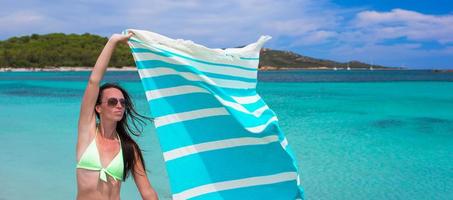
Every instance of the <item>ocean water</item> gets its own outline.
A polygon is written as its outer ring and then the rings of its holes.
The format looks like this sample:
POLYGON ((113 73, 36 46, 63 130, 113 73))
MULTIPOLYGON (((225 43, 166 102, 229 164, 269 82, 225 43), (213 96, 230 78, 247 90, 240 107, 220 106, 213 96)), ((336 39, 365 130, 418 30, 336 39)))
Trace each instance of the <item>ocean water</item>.
MULTIPOLYGON (((301 173, 302 183, 306 193, 306 199, 453 199, 453 73, 436 73, 429 71, 295 71, 259 72, 258 92, 279 117, 279 123, 296 155, 301 173)), ((76 127, 81 97, 90 72, 0 72, 0 200, 45 199, 74 199, 76 194, 75 159, 76 127)), ((142 137, 137 138, 144 152, 150 180, 161 199, 171 199, 169 186, 163 160, 152 124, 148 124, 142 137)), ((135 103, 141 113, 149 115, 149 110, 137 72, 108 72, 104 80, 119 82, 132 94, 135 103)), ((122 186, 121 199, 141 199, 133 181, 130 177, 122 186)))

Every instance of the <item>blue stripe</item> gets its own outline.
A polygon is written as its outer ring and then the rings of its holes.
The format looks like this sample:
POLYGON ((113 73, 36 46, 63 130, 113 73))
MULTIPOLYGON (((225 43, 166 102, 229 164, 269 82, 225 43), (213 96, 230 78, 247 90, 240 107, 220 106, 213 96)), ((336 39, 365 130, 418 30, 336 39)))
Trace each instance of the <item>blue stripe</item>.
POLYGON ((203 195, 196 197, 190 199, 192 200, 214 200, 237 199, 240 197, 241 199, 254 200, 295 200, 298 196, 298 190, 297 185, 295 180, 293 181, 289 181, 271 184, 263 185, 241 188, 226 190, 218 192, 203 195))
POLYGON ((230 95, 235 96, 251 96, 256 95, 256 89, 241 89, 229 88, 214 86, 210 84, 206 84, 205 82, 197 81, 191 81, 177 75, 167 75, 163 76, 149 78, 143 78, 145 92, 146 91, 173 87, 184 86, 195 86, 203 88, 209 91, 222 97, 227 100, 234 101, 230 95))
POLYGON ((176 193, 202 185, 219 182, 246 178, 260 176, 266 176, 284 172, 295 171, 290 158, 277 142, 264 145, 257 145, 243 146, 204 152, 198 154, 194 154, 166 162, 167 170, 174 171, 173 175, 178 178, 170 177, 170 181, 176 183, 177 187, 172 187, 172 191, 176 193))
POLYGON ((129 38, 128 41, 136 42, 139 43, 144 44, 142 41, 131 38, 129 38))
MULTIPOLYGON (((169 108, 169 110, 165 109, 159 109, 158 113, 153 112, 154 117, 160 117, 163 113, 167 114, 171 114, 190 111, 207 108, 214 108, 221 107, 221 105, 216 99, 211 96, 210 98, 201 98, 207 96, 203 94, 188 94, 186 95, 181 95, 159 101, 150 101, 150 108, 161 108, 161 106, 170 105, 176 105, 169 108), (176 104, 180 104, 177 107, 176 104)), ((264 124, 276 115, 272 110, 268 109, 263 112, 259 117, 255 117, 254 115, 242 112, 227 106, 224 106, 228 111, 238 119, 242 126, 246 127, 246 128, 259 126, 264 124)))
POLYGON ((186 146, 194 144, 240 137, 264 137, 272 135, 275 135, 276 132, 269 131, 261 134, 250 134, 246 129, 242 128, 238 122, 229 116, 222 115, 224 116, 219 116, 197 119, 199 120, 192 120, 181 123, 176 123, 171 125, 160 127, 157 130, 158 137, 161 145, 162 151, 167 151, 186 146))
POLYGON ((240 59, 245 60, 259 60, 259 57, 255 58, 241 57, 240 58, 240 59))

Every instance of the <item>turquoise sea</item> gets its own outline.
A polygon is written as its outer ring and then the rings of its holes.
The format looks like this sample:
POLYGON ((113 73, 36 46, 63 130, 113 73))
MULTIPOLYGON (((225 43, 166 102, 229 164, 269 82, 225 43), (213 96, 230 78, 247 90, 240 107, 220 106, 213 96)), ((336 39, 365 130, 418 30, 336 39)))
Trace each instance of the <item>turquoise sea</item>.
MULTIPOLYGON (((341 199, 351 200, 374 199, 453 199, 453 73, 412 70, 402 71, 376 71, 295 71, 259 72, 258 91, 265 101, 277 114, 280 125, 297 157, 306 194, 306 199, 320 200, 341 199)), ((44 199, 49 200, 74 199, 76 194, 75 161, 76 126, 81 98, 90 72, 2 72, 0 79, 0 200, 44 199)), ((139 142, 143 149, 150 180, 162 200, 171 198, 164 164, 153 126, 149 124, 139 142)), ((119 82, 131 93, 140 112, 149 115, 149 110, 137 72, 108 72, 104 80, 119 82)), ((141 199, 131 177, 122 186, 121 199, 141 199)))

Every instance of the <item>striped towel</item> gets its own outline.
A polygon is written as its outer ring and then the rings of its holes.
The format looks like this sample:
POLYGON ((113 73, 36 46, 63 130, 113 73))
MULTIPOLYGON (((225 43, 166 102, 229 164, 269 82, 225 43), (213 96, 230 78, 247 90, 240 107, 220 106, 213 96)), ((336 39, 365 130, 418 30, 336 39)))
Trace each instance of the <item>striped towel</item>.
POLYGON ((142 82, 152 115, 155 119, 155 125, 166 165, 173 199, 177 200, 184 199, 269 199, 273 200, 284 199, 303 199, 303 192, 297 171, 297 164, 286 139, 278 125, 278 120, 275 114, 256 92, 257 76, 260 49, 270 36, 262 36, 257 42, 241 48, 212 49, 184 40, 176 40, 148 31, 128 29, 135 35, 128 41, 142 82))

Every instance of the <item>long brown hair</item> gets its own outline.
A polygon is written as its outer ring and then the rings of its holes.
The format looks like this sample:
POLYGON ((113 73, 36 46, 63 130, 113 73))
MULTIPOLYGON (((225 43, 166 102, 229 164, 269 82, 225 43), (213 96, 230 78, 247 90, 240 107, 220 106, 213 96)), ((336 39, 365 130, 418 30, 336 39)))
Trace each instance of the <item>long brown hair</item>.
MULTIPOLYGON (((144 160, 142 155, 141 150, 137 144, 130 135, 140 136, 143 131, 143 125, 145 125, 147 121, 153 121, 153 119, 140 114, 135 110, 134 105, 127 91, 117 84, 115 83, 105 83, 99 88, 99 92, 96 104, 97 105, 101 104, 102 99, 104 90, 110 88, 115 88, 121 91, 125 99, 125 111, 122 119, 117 122, 116 130, 120 138, 123 154, 124 171, 123 172, 123 182, 128 176, 132 169, 133 170, 136 163, 136 156, 137 154, 143 166, 144 171, 146 174, 146 169, 144 160)), ((96 111, 97 118, 100 119, 99 115, 96 111)))

